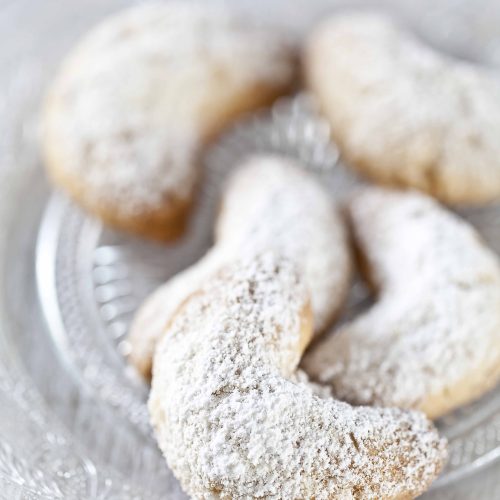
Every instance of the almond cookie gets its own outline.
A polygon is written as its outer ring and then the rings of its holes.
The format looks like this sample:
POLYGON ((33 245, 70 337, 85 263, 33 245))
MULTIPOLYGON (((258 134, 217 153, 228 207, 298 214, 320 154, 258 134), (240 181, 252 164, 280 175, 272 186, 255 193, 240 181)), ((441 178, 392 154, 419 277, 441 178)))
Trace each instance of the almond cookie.
POLYGON ((331 197, 316 180, 313 175, 291 160, 271 156, 251 158, 245 161, 230 178, 225 190, 216 226, 216 244, 199 262, 175 276, 148 297, 135 316, 128 338, 131 348, 129 359, 142 375, 148 377, 151 370, 151 362, 156 342, 179 305, 194 291, 205 278, 230 259, 243 254, 253 254, 264 249, 273 248, 297 262, 310 289, 315 332, 323 331, 332 321, 342 304, 348 288, 351 264, 349 247, 343 221, 331 197))
POLYGON ((347 162, 375 181, 388 185, 414 188, 427 192, 446 203, 467 204, 482 203, 500 199, 500 74, 463 61, 455 60, 424 45, 383 15, 364 13, 353 13, 333 17, 317 28, 308 41, 304 59, 306 79, 327 119, 331 122, 333 136, 347 162))
POLYGON ((294 50, 289 41, 270 28, 258 27, 232 13, 200 4, 168 2, 137 6, 111 17, 86 35, 64 62, 47 96, 43 114, 43 151, 48 172, 53 181, 93 215, 118 228, 156 239, 173 239, 184 231, 200 172, 198 161, 200 149, 223 128, 241 114, 268 104, 290 88, 294 75, 294 50))
POLYGON ((366 188, 353 198, 348 210, 354 234, 369 280, 378 292, 377 301, 371 308, 312 349, 304 359, 304 368, 315 380, 332 384, 335 396, 352 403, 420 409, 433 419, 477 398, 496 384, 500 377, 500 267, 496 255, 484 245, 477 233, 471 226, 423 194, 392 191, 379 188, 366 188))
POLYGON ((311 314, 306 286, 300 281, 301 272, 289 261, 269 253, 264 253, 226 265, 188 298, 174 316, 156 351, 149 405, 149 409, 157 440, 170 468, 188 494, 197 499, 236 499, 268 498, 288 500, 303 499, 412 499, 427 489, 442 467, 446 456, 445 441, 440 439, 432 423, 420 412, 394 409, 355 408, 331 398, 321 399, 308 387, 289 380, 312 333, 311 314))

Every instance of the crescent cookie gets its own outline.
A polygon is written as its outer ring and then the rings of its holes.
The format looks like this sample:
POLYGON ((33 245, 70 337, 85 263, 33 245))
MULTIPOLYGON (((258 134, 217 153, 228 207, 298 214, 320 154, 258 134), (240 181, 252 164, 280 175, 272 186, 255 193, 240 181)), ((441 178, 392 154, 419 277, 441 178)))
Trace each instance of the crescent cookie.
POLYGON ((197 499, 241 499, 262 498, 292 500, 297 499, 402 499, 413 498, 423 492, 440 471, 446 456, 445 441, 440 439, 431 422, 420 412, 393 409, 355 408, 331 398, 321 400, 306 386, 287 380, 296 368, 302 352, 312 335, 311 312, 309 308, 307 289, 300 280, 300 272, 287 260, 266 252, 250 258, 227 264, 187 299, 175 315, 156 350, 149 409, 157 440, 170 468, 188 494, 197 499))
POLYGON ((332 384, 335 396, 352 403, 420 409, 433 419, 477 398, 496 384, 500 377, 500 266, 495 254, 485 246, 476 232, 471 226, 423 194, 399 192, 376 188, 367 188, 354 197, 349 207, 349 213, 355 237, 369 280, 378 291, 378 299, 371 308, 312 349, 305 358, 304 367, 313 379, 332 384))
POLYGON ((295 52, 288 40, 270 28, 256 26, 230 12, 201 4, 168 2, 136 6, 111 17, 89 32, 66 59, 47 96, 43 114, 43 150, 48 173, 52 180, 87 210, 104 221, 118 228, 156 239, 171 239, 180 235, 184 230, 200 173, 198 158, 200 149, 223 128, 244 113, 266 105, 290 88, 295 72, 295 52))
POLYGON ((309 172, 293 161, 275 156, 249 158, 230 178, 225 190, 216 225, 216 244, 199 262, 175 276, 149 296, 137 312, 131 327, 128 338, 131 348, 129 360, 145 377, 149 377, 154 348, 166 325, 179 306, 199 285, 205 278, 230 259, 243 254, 252 254, 271 247, 297 262, 310 290, 315 332, 321 332, 331 323, 342 304, 348 288, 351 266, 350 249, 343 221, 330 196, 309 172))
POLYGON ((487 69, 448 57, 424 45, 383 15, 366 13, 353 13, 332 17, 317 28, 308 41, 304 59, 306 81, 331 125, 333 137, 348 163, 375 181, 388 185, 414 188, 428 193, 447 203, 476 204, 500 199, 500 75, 487 69))

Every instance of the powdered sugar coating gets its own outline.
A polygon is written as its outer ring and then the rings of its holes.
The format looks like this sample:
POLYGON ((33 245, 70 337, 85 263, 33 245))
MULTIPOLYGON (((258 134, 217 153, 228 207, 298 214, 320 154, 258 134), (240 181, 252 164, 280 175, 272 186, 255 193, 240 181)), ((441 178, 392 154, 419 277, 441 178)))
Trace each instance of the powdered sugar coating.
POLYGON ((203 281, 220 267, 225 259, 225 254, 215 247, 206 253, 204 257, 196 263, 174 276, 149 295, 140 306, 133 319, 127 338, 130 348, 128 360, 143 377, 149 378, 151 373, 153 357, 156 346, 170 320, 179 307, 189 295, 195 291, 203 281))
POLYGON ((301 165, 292 160, 270 156, 251 159, 230 178, 223 200, 216 228, 217 241, 235 248, 250 248, 253 253, 271 248, 297 263, 310 294, 316 333, 321 332, 329 325, 345 298, 351 269, 351 257, 344 222, 330 194, 321 186, 319 181, 301 165))
POLYGON ((373 307, 315 347, 305 358, 304 367, 316 379, 333 385, 335 396, 354 403, 422 409, 431 417, 439 416, 478 397, 497 383, 500 377, 500 268, 497 258, 483 243, 472 227, 422 194, 398 192, 375 188, 367 188, 354 197, 349 209, 355 236, 371 279, 381 295, 373 307))
POLYGON ((236 115, 263 105, 286 90, 293 76, 294 70, 292 47, 283 37, 269 28, 259 27, 229 11, 193 3, 170 2, 145 4, 131 8, 108 19, 88 34, 67 59, 49 95, 45 116, 45 144, 49 166, 58 173, 56 179, 77 178, 84 186, 85 206, 119 211, 124 218, 191 200, 198 176, 197 156, 199 148, 236 115))
POLYGON ((346 159, 362 172, 379 182, 396 186, 410 186, 425 191, 449 203, 480 203, 500 198, 500 74, 491 70, 453 59, 422 44, 383 15, 360 12, 336 16, 322 24, 313 34, 308 43, 305 60, 307 81, 332 125, 332 133, 346 159))
POLYGON ((266 157, 255 157, 245 161, 231 177, 225 189, 216 227, 216 245, 200 261, 171 279, 147 298, 134 319, 128 339, 131 345, 130 360, 144 376, 149 373, 155 344, 169 320, 186 297, 195 290, 204 279, 223 263, 237 255, 253 254, 272 247, 298 264, 310 291, 316 333, 325 330, 342 304, 347 290, 351 267, 349 246, 343 222, 330 196, 306 170, 291 160, 270 156, 266 157))
POLYGON ((149 408, 157 439, 169 465, 187 493, 196 498, 242 499, 246 498, 293 499, 307 498, 378 499, 412 498, 425 490, 441 468, 445 457, 445 442, 439 439, 433 426, 421 413, 389 409, 355 408, 331 399, 319 399, 308 387, 286 379, 296 368, 311 326, 306 320, 307 288, 301 284, 298 271, 288 260, 266 253, 227 266, 215 276, 205 282, 199 291, 190 297, 175 316, 156 352, 149 408))

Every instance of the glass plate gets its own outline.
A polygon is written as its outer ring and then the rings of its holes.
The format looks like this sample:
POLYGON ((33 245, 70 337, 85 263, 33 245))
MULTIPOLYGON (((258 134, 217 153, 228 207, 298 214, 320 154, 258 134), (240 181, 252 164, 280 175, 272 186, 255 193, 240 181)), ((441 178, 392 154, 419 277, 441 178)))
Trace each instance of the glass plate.
MULTIPOLYGON (((50 0, 34 2, 27 0, 0 0, 0 31, 4 42, 0 48, 0 498, 186 499, 161 456, 152 437, 145 405, 147 387, 123 360, 128 348, 124 338, 132 315, 143 298, 161 282, 197 260, 210 245, 213 216, 223 179, 239 159, 255 152, 279 152, 299 159, 319 176, 336 199, 343 197, 359 181, 343 166, 334 145, 329 141, 329 127, 318 114, 310 97, 303 93, 277 102, 272 109, 243 118, 208 150, 203 158, 206 176, 188 235, 173 245, 156 245, 115 232, 86 216, 61 194, 52 192, 45 180, 38 152, 38 113, 41 97, 58 61, 80 34, 104 15, 131 2, 112 0, 50 0)), ((441 419, 437 424, 450 441, 450 460, 446 469, 425 498, 500 498, 497 458, 500 453, 500 388, 473 404, 441 419)), ((493 65, 500 60, 500 6, 494 2, 428 1, 401 1, 365 2, 361 5, 383 6, 404 19, 433 44, 459 56, 493 65)), ((231 4, 264 21, 285 26, 298 36, 324 12, 342 4, 334 1, 241 1, 231 4)), ((492 206, 462 212, 500 254, 500 207, 492 206)), ((367 295, 361 283, 354 284, 346 314, 351 315, 366 305, 367 295)))

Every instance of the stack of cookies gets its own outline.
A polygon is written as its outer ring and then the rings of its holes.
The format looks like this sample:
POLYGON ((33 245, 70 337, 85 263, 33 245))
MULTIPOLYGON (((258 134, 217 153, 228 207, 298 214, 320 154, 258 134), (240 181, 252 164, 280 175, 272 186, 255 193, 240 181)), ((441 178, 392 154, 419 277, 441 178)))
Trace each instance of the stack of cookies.
POLYGON ((235 13, 205 5, 168 3, 137 6, 112 17, 90 32, 64 62, 48 94, 43 112, 43 151, 49 177, 87 211, 113 227, 155 240, 173 241, 185 232, 203 178, 202 157, 221 132, 243 115, 266 106, 297 87, 299 74, 330 126, 332 136, 346 164, 367 180, 342 207, 314 174, 295 160, 273 155, 242 158, 225 184, 215 228, 215 244, 204 257, 156 290, 138 310, 129 332, 130 362, 147 379, 151 379, 150 415, 160 449, 186 492, 196 498, 247 499, 412 499, 426 490, 446 463, 446 444, 430 421, 474 400, 495 386, 500 378, 500 263, 473 228, 451 210, 456 206, 500 201, 500 76, 487 69, 455 60, 426 46, 382 14, 357 12, 335 15, 313 30, 303 45, 275 28, 254 24, 235 13), (335 326, 356 268, 374 292, 374 305, 347 323, 335 326))

